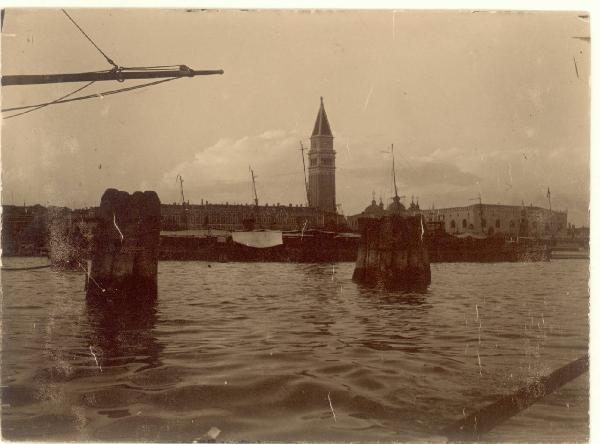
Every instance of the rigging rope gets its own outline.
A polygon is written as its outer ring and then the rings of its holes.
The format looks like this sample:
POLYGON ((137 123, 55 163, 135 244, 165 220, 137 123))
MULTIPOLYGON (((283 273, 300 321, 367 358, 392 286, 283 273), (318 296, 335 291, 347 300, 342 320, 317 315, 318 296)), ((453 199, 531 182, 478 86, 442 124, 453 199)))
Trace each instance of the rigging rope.
POLYGON ((108 63, 112 65, 113 67, 117 69, 119 68, 117 64, 102 51, 98 46, 83 30, 76 22, 66 11, 65 9, 62 9, 62 11, 77 28, 100 53, 104 56, 108 63))
POLYGON ((5 117, 2 119, 7 119, 29 113, 45 107, 57 103, 61 103, 61 101, 86 88, 96 81, 92 81, 79 88, 51 102, 44 103, 36 105, 32 105, 5 109, 2 109, 2 112, 9 111, 16 111, 22 109, 29 109, 26 111, 5 117))
MULTIPOLYGON (((27 110, 27 111, 4 117, 2 119, 8 119, 32 112, 50 105, 65 103, 99 97, 101 98, 105 96, 133 90, 155 85, 173 80, 181 77, 173 77, 147 83, 130 87, 77 97, 69 99, 67 98, 96 82, 92 81, 68 94, 53 101, 32 105, 8 108, 1 109, 1 112, 6 112, 22 110, 27 110)), ((61 9, 66 16, 74 25, 114 68, 107 70, 95 71, 99 73, 106 72, 115 72, 118 74, 123 71, 148 71, 159 70, 167 68, 177 68, 190 71, 188 67, 182 64, 178 65, 161 65, 141 67, 123 67, 116 64, 88 35, 66 11, 65 9, 61 9)), ((117 76, 118 82, 123 82, 123 79, 117 76)))
MULTIPOLYGON (((174 77, 137 85, 130 87, 107 91, 69 99, 63 98, 51 102, 34 105, 32 105, 3 109, 2 112, 13 111, 30 108, 40 108, 48 105, 52 105, 94 98, 102 98, 106 96, 129 91, 155 85, 166 82, 178 79, 182 77, 174 77)), ((8 118, 25 113, 20 113, 18 114, 6 117, 8 118)), ((75 91, 69 95, 75 94, 75 91)), ((78 90, 84 89, 82 87, 78 90)))
POLYGON ((165 65, 134 67, 123 67, 116 64, 88 35, 66 11, 64 8, 62 11, 77 28, 88 40, 104 57, 107 61, 107 62, 113 66, 113 70, 119 71, 128 70, 147 71, 168 68, 179 68, 184 65, 181 64, 177 65, 165 65))

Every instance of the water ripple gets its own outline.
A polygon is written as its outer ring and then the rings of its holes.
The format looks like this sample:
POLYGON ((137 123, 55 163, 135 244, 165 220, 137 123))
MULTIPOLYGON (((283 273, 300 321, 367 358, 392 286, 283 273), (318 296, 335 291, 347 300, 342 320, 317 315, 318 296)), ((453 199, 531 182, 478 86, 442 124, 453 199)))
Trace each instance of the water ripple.
MULTIPOLYGON (((456 419, 579 357, 588 350, 588 264, 580 260, 530 264, 432 264, 432 284, 425 294, 376 291, 355 285, 351 280, 353 264, 320 265, 308 264, 245 264, 186 262, 160 262, 158 301, 128 311, 107 313, 87 304, 83 292, 85 275, 42 270, 31 273, 3 273, 2 429, 7 439, 190 441, 202 436, 213 426, 221 429, 220 440, 393 441, 428 438, 456 419)), ((581 417, 570 411, 562 417, 581 428, 581 417)), ((553 421, 561 411, 558 404, 549 408, 546 418, 553 421)), ((531 423, 544 419, 544 412, 536 412, 531 423)), ((582 391, 564 390, 566 395, 580 396, 582 391)), ((573 405, 587 406, 576 398, 573 405)))

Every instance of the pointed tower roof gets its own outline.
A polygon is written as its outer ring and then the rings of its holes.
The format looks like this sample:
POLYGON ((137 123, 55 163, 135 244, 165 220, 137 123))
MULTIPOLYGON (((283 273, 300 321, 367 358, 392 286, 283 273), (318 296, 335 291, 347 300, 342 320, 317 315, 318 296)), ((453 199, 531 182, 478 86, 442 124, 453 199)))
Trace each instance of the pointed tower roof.
POLYGON ((311 136, 332 136, 332 134, 326 113, 324 108, 323 97, 321 97, 320 107, 318 113, 313 131, 311 136))

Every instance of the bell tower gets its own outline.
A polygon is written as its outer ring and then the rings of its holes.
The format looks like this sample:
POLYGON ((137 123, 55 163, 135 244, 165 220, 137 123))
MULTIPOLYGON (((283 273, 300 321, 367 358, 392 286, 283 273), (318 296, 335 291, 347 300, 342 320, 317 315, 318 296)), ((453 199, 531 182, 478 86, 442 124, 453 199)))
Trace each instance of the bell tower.
POLYGON ((312 134, 310 138, 310 149, 308 154, 309 160, 309 203, 310 207, 314 207, 332 213, 336 213, 335 172, 335 157, 336 153, 333 149, 333 137, 325 110, 322 96, 318 113, 312 134))

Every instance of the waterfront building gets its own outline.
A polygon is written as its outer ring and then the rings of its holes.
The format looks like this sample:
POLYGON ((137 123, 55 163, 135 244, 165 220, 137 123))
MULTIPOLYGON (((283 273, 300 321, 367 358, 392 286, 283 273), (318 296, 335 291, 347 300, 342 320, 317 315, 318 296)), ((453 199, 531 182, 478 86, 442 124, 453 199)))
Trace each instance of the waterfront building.
POLYGON ((267 204, 258 206, 247 204, 215 204, 204 202, 200 204, 162 204, 161 209, 161 225, 163 230, 177 230, 186 229, 191 230, 214 229, 224 230, 263 229, 286 230, 298 230, 321 227, 334 227, 343 224, 343 217, 315 208, 308 207, 304 205, 282 205, 278 203, 274 205, 267 204))
POLYGON ((73 220, 72 210, 68 208, 52 206, 47 207, 37 204, 32 206, 2 205, 2 228, 1 243, 2 255, 9 256, 26 256, 37 255, 47 250, 48 242, 56 232, 58 227, 68 230, 72 226, 73 220))
POLYGON ((515 237, 519 236, 532 237, 549 237, 565 231, 567 227, 567 212, 555 211, 535 206, 488 204, 474 204, 469 206, 435 209, 421 210, 428 222, 441 222, 446 232, 453 234, 469 233, 490 235, 499 234, 515 237))
MULTIPOLYGON (((203 201, 200 205, 180 204, 161 204, 161 231, 198 230, 221 230, 228 231, 254 229, 267 229, 289 231, 323 228, 332 230, 345 228, 345 220, 343 216, 303 205, 282 204, 256 206, 248 204, 214 204, 203 201)), ((72 210, 64 207, 24 206, 2 205, 2 222, 1 253, 5 256, 23 256, 38 255, 49 250, 52 240, 59 242, 68 235, 73 235, 80 239, 82 246, 91 246, 94 231, 98 224, 97 215, 98 207, 94 207, 72 210)))
POLYGON ((40 205, 28 206, 2 205, 2 226, 1 243, 2 255, 8 256, 13 255, 30 255, 44 248, 47 240, 47 229, 48 209, 40 205))
POLYGON ((336 213, 335 163, 336 154, 333 148, 333 139, 334 139, 324 106, 322 96, 320 106, 310 140, 309 161, 309 206, 331 213, 336 213))
POLYGON ((504 235, 510 237, 535 237, 566 236, 568 227, 567 218, 567 212, 555 211, 540 207, 491 204, 475 204, 467 206, 433 209, 421 209, 418 203, 413 198, 407 210, 399 201, 394 201, 387 210, 383 210, 383 203, 377 205, 374 199, 371 204, 362 212, 347 218, 348 226, 354 230, 358 230, 358 219, 366 217, 380 217, 385 214, 403 212, 408 215, 423 214, 427 222, 438 222, 448 234, 465 234, 504 235))

